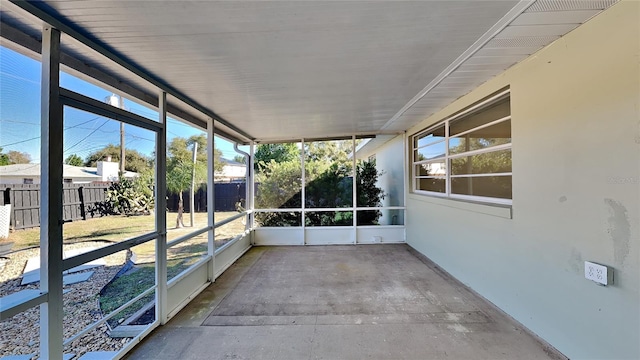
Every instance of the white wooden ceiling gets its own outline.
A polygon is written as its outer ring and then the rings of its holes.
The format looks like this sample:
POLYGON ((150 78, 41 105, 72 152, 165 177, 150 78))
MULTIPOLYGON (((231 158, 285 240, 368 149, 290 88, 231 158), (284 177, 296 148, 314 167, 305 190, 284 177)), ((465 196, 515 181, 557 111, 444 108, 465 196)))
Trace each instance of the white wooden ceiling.
MULTIPOLYGON (((70 26, 139 69, 171 87, 246 134, 238 137, 265 141, 297 138, 397 132, 405 130, 475 87, 568 32, 612 4, 616 0, 464 1, 260 1, 256 2, 180 1, 95 1, 50 0, 35 5, 54 18, 70 26)), ((132 86, 152 93, 148 84, 122 72, 103 57, 67 39, 63 48, 68 54, 132 86)), ((1 7, 3 21, 35 38, 39 24, 28 23, 18 6, 1 7)))

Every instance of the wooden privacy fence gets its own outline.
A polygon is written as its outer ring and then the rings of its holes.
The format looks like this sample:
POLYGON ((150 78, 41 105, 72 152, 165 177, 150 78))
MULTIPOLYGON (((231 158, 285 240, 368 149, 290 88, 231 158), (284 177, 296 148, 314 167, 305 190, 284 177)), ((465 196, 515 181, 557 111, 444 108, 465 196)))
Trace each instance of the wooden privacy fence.
MULTIPOLYGON (((246 183, 215 183, 215 207, 214 211, 236 211, 236 203, 241 202, 242 206, 245 206, 246 183)), ((202 185, 194 194, 195 212, 207 212, 207 189, 206 185, 202 185)), ((174 212, 178 210, 178 206, 179 198, 178 194, 167 193, 167 209, 174 212)), ((191 207, 190 200, 189 191, 183 191, 183 204, 185 212, 190 212, 191 207)))
MULTIPOLYGON (((0 205, 11 204, 11 228, 16 229, 26 229, 40 226, 40 184, 0 184, 0 205)), ((63 221, 83 220, 104 216, 98 209, 98 203, 105 201, 109 183, 96 183, 92 184, 63 184, 63 221)), ((236 211, 236 205, 239 201, 244 208, 246 183, 215 183, 215 211, 236 211)), ((207 191, 206 186, 202 186, 194 195, 195 212, 207 212, 207 191)), ((178 211, 178 194, 168 194, 167 207, 169 211, 178 211)), ((191 207, 189 194, 187 190, 183 194, 184 208, 185 212, 190 212, 191 207)))
MULTIPOLYGON (((0 205, 11 204, 11 225, 13 229, 26 229, 40 226, 40 184, 6 184, 0 186, 0 205)), ((104 202, 109 183, 99 183, 97 184, 64 184, 63 189, 63 221, 84 220, 90 218, 103 216, 95 204, 104 202)))

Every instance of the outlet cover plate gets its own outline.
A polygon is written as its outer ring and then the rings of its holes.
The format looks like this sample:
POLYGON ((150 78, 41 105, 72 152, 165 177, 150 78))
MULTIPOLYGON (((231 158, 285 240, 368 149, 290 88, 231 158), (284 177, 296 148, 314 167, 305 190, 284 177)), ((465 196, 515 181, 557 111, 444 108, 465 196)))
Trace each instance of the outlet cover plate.
POLYGON ((613 283, 613 269, 603 265, 587 261, 585 261, 585 278, 593 281, 602 285, 609 285, 613 283))

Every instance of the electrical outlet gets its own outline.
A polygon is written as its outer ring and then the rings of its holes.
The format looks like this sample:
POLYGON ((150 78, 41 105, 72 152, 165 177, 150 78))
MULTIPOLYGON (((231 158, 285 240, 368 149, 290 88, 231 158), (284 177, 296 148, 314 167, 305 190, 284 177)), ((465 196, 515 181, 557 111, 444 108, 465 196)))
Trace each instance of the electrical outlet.
POLYGON ((587 261, 585 261, 585 278, 605 286, 613 283, 613 269, 608 268, 607 266, 587 261))

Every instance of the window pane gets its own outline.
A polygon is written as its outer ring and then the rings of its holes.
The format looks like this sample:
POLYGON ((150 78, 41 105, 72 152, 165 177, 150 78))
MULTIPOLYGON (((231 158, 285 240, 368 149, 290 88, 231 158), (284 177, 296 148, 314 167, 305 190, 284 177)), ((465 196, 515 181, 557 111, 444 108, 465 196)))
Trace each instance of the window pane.
POLYGON ((302 202, 301 192, 302 188, 302 171, 300 159, 300 143, 287 143, 283 144, 264 144, 258 145, 255 154, 256 174, 256 182, 255 207, 259 209, 282 208, 302 208, 302 202))
POLYGON ((155 121, 159 121, 159 114, 157 109, 151 107, 151 105, 144 103, 140 101, 135 101, 127 97, 122 97, 122 104, 124 109, 130 112, 146 118, 155 121))
POLYGON ((195 237, 171 247, 167 249, 167 260, 168 280, 170 280, 197 262, 208 254, 208 235, 206 232, 195 237))
MULTIPOLYGON (((120 108, 121 103, 119 95, 114 95, 111 91, 70 74, 60 70, 60 85, 61 87, 110 105, 115 107, 120 108)), ((122 107, 126 109, 126 106, 122 107)), ((123 106, 124 102, 122 102, 123 106)))
MULTIPOLYGON (((240 235, 244 233, 246 227, 245 226, 247 220, 247 216, 243 216, 224 225, 217 227, 214 232, 215 238, 215 245, 216 249, 220 248, 240 235)), ((218 222, 236 215, 239 214, 236 212, 215 212, 215 221, 218 222)))
POLYGON ((414 161, 420 161, 443 157, 446 155, 446 142, 443 141, 438 143, 421 148, 415 150, 415 157, 414 161))
POLYGON ((484 128, 472 132, 460 137, 450 139, 449 144, 449 154, 452 155, 474 150, 481 149, 503 144, 507 144, 511 142, 511 121, 509 120, 484 128))
POLYGON ((353 226, 353 211, 318 211, 316 212, 307 212, 305 215, 305 226, 353 226))
MULTIPOLYGON (((100 310, 105 315, 111 313, 124 304, 154 286, 155 284, 156 261, 155 240, 131 248, 131 252, 136 256, 131 258, 132 266, 130 270, 119 274, 100 291, 98 298, 100 310)), ((115 329, 119 326, 149 324, 155 320, 155 295, 153 291, 119 312, 119 314, 107 321, 110 327, 115 329)), ((168 269, 168 278, 174 277, 173 270, 169 264, 168 269)))
MULTIPOLYGON (((168 137, 166 162, 167 166, 166 182, 168 219, 167 224, 169 228, 181 228, 185 225, 203 227, 208 225, 207 210, 207 182, 208 178, 207 163, 207 134, 199 129, 175 119, 167 119, 167 137, 168 137), (195 164, 193 160, 194 149, 196 153, 195 164), (191 214, 194 220, 195 226, 191 224, 191 214), (193 205, 191 199, 193 193, 193 205), (192 190, 192 180, 194 186, 192 190)), ((223 163, 222 159, 215 159, 218 166, 223 163)))
POLYGON ((445 139, 445 128, 443 124, 432 130, 422 134, 417 137, 415 141, 414 147, 421 147, 445 139))
POLYGON ((64 143, 64 158, 70 163, 64 165, 64 177, 72 179, 72 183, 63 185, 64 198, 63 215, 65 220, 63 238, 65 243, 75 243, 91 241, 100 241, 101 246, 106 246, 110 242, 118 242, 155 231, 154 200, 153 186, 155 177, 154 170, 155 132, 125 124, 124 162, 125 172, 120 173, 120 122, 91 113, 65 106, 64 111, 64 131, 62 135, 64 143))
POLYGON ((452 193, 455 194, 479 196, 488 197, 508 199, 512 199, 512 176, 494 176, 472 177, 451 178, 452 188, 452 193))
MULTIPOLYGON (((380 152, 375 156, 373 161, 377 174, 376 188, 382 189, 384 196, 381 201, 382 206, 404 206, 404 195, 405 179, 404 177, 405 167, 402 160, 406 150, 402 138, 397 138, 385 144, 385 150, 380 152)), ((362 179, 365 185, 367 176, 360 176, 364 174, 369 174, 368 179, 372 179, 373 172, 365 167, 366 162, 358 163, 358 183, 362 179)), ((357 206, 370 206, 375 202, 362 201, 360 184, 357 188, 358 197, 357 206)), ((374 190, 369 181, 369 185, 363 186, 362 189, 374 190)), ((372 197, 367 198, 372 199, 372 197)))
POLYGON ((365 210, 363 211, 361 210, 357 212, 357 226, 366 225, 380 225, 379 220, 382 215, 382 211, 378 210, 365 210))
POLYGON ((445 178, 418 178, 417 181, 417 190, 429 191, 436 192, 445 193, 446 187, 446 182, 445 178))
POLYGON ((255 212, 255 227, 298 227, 302 226, 302 216, 301 212, 255 212))
MULTIPOLYGON (((89 262, 72 269, 63 278, 64 287, 63 304, 63 330, 66 338, 75 335, 83 329, 98 320, 143 291, 154 285, 155 281, 153 275, 148 283, 137 283, 140 279, 144 278, 143 274, 149 274, 147 269, 148 264, 136 263, 135 267, 131 266, 133 260, 127 256, 127 251, 121 251, 106 257, 89 262), (138 277, 134 280, 130 275, 135 272, 138 277)), ((119 349, 126 344, 119 339, 110 338, 106 324, 102 324, 85 336, 78 339, 67 346, 65 352, 81 353, 94 344, 103 344, 114 350, 119 349)), ((108 321, 112 329, 120 325, 131 325, 144 316, 140 313, 133 315, 145 305, 152 306, 153 294, 144 301, 140 301, 125 309, 108 321)), ((92 249, 82 244, 75 244, 65 249, 65 255, 79 254, 92 249)), ((155 271, 152 262, 150 271, 155 271)), ((154 248, 153 240, 150 245, 154 248)))
POLYGON ((305 190, 306 208, 322 208, 351 207, 353 203, 353 163, 349 156, 352 151, 352 140, 337 140, 333 141, 318 141, 305 143, 305 190))
POLYGON ((387 181, 380 181, 380 177, 384 173, 378 170, 377 164, 375 160, 371 161, 363 161, 359 160, 357 164, 356 179, 357 207, 375 207, 382 206, 385 197, 393 191, 393 201, 398 197, 396 194, 397 184, 391 184, 387 181), (381 185, 386 185, 390 191, 388 192, 383 189, 381 185))
POLYGON ((415 172, 414 176, 446 176, 446 169, 445 162, 443 161, 441 162, 437 162, 421 164, 415 166, 415 172))
POLYGON ((450 160, 451 166, 451 175, 476 174, 503 173, 512 172, 512 166, 511 149, 505 149, 507 150, 495 151, 452 159, 450 160))
POLYGON ((378 224, 383 225, 404 225, 404 220, 405 210, 397 209, 381 209, 382 215, 378 220, 378 224))
POLYGON ((482 125, 505 117, 510 115, 510 102, 509 97, 500 101, 487 107, 481 108, 470 114, 466 115, 460 119, 452 121, 450 124, 449 133, 450 137, 455 135, 482 125))

